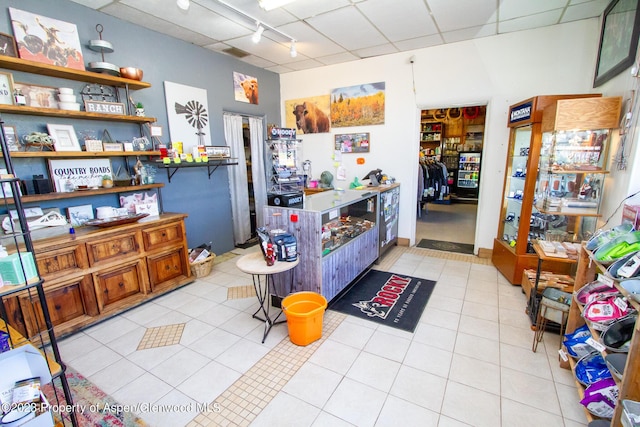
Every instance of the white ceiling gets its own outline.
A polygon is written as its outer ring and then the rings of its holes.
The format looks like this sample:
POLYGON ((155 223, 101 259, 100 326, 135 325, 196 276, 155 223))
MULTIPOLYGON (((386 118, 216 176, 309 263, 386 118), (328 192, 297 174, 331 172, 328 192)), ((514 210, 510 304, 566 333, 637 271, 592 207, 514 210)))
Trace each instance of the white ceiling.
POLYGON ((283 73, 472 39, 547 26, 600 16, 610 0, 297 0, 287 6, 267 12, 259 7, 258 0, 222 0, 250 16, 246 17, 231 10, 216 0, 192 0, 188 11, 179 10, 175 0, 71 0, 78 3, 130 22, 186 41, 213 51, 225 53, 230 47, 249 54, 240 60, 277 73, 283 73), (256 27, 255 19, 268 27, 257 45, 251 39, 256 27), (269 28, 274 28, 296 40, 297 58, 292 58, 289 51, 290 40, 269 28))

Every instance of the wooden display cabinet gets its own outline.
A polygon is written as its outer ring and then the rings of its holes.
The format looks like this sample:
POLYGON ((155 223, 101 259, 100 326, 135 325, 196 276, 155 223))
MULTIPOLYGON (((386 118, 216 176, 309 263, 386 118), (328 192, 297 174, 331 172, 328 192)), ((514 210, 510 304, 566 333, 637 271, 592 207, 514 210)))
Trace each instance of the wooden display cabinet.
MULTIPOLYGON (((509 110, 509 122, 510 134, 502 198, 502 204, 497 238, 493 241, 492 262, 510 283, 520 285, 524 269, 536 269, 537 257, 533 251, 530 239, 532 216, 534 209, 535 190, 542 142, 542 132, 543 110, 555 104, 557 100, 568 99, 599 98, 600 94, 584 94, 580 95, 562 95, 536 96, 512 105, 509 110)), ((544 268, 559 273, 566 272, 566 265, 549 263, 544 268)))

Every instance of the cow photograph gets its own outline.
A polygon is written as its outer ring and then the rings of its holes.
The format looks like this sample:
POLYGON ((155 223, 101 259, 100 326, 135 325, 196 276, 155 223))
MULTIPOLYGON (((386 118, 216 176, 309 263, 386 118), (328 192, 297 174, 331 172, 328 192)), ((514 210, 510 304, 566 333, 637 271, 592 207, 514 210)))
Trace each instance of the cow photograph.
POLYGON ((257 78, 233 71, 234 89, 234 96, 236 101, 238 101, 258 105, 259 96, 258 83, 257 78))
POLYGON ((330 133, 331 126, 331 122, 329 118, 329 113, 330 109, 329 104, 330 99, 328 95, 324 95, 303 99, 291 100, 285 101, 286 123, 286 127, 291 128, 295 128, 299 134, 323 133, 330 133))

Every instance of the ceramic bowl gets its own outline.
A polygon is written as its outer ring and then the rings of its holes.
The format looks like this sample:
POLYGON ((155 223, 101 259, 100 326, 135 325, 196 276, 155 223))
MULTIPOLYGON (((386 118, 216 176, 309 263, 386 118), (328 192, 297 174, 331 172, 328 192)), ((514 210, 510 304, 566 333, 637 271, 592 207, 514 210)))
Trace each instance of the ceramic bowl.
POLYGON ((59 104, 59 108, 63 110, 70 110, 79 111, 80 109, 80 104, 76 102, 60 102, 59 104))
POLYGON ((68 103, 75 103, 76 101, 76 96, 72 94, 59 94, 58 97, 61 102, 68 103))
POLYGON ((134 80, 142 80, 143 75, 143 71, 141 69, 133 67, 121 67, 120 69, 120 73, 121 77, 134 80))
POLYGON ((66 88, 62 87, 64 88, 59 88, 58 91, 60 94, 67 95, 73 95, 73 89, 71 88, 66 88))

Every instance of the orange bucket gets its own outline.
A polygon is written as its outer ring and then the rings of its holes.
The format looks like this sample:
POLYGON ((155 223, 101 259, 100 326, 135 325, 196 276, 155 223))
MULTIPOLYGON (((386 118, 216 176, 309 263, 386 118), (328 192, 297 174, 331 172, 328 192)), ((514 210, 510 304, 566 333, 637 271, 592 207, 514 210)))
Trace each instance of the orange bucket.
POLYGON ((305 346, 321 338, 322 334, 323 318, 324 313, 327 306, 327 300, 320 294, 308 291, 304 291, 291 294, 283 299, 281 303, 282 309, 286 317, 290 340, 293 343, 300 346, 305 346))

